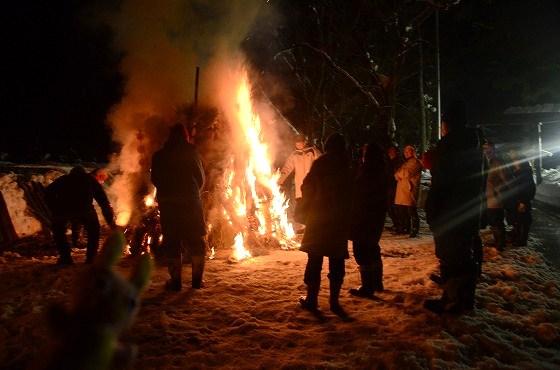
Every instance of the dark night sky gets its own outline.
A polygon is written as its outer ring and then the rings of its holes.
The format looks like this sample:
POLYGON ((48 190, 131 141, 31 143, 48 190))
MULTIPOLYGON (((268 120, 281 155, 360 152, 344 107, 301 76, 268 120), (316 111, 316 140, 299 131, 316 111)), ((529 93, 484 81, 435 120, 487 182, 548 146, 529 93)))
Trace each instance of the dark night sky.
MULTIPOLYGON (((108 130, 104 122, 108 111, 118 100, 122 92, 123 80, 118 71, 119 56, 111 48, 111 31, 84 21, 92 17, 87 13, 88 3, 65 0, 56 2, 34 1, 11 2, 4 8, 6 29, 2 92, 4 106, 0 152, 8 153, 11 160, 35 160, 45 153, 62 154, 70 160, 73 156, 88 160, 103 160, 111 147, 108 130)), ((471 0, 441 14, 442 78, 444 98, 454 95, 467 101, 476 120, 494 116, 508 105, 560 102, 560 2, 555 0, 525 0, 509 1, 471 0)))

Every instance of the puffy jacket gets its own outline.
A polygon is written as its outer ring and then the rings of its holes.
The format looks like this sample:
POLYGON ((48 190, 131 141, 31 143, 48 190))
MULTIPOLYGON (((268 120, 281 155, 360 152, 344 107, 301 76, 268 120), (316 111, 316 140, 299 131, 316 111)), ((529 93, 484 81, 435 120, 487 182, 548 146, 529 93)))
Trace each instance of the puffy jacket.
POLYGON ((397 181, 397 185, 394 204, 398 205, 413 206, 417 204, 420 181, 422 166, 421 162, 416 158, 412 157, 405 161, 397 171, 394 176, 397 181))
POLYGON ((316 147, 308 147, 301 150, 296 150, 290 154, 281 170, 281 175, 278 181, 282 185, 289 175, 294 171, 295 193, 296 198, 302 198, 302 192, 301 188, 304 179, 310 170, 313 162, 322 154, 316 147))

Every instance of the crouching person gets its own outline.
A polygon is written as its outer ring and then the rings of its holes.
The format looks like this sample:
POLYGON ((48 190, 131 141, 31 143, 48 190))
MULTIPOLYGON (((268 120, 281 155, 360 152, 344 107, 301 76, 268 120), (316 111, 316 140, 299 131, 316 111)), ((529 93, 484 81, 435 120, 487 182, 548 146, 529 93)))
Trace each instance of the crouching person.
POLYGON ((340 316, 347 316, 339 303, 339 296, 345 273, 345 259, 349 258, 348 249, 348 227, 350 208, 350 199, 351 183, 349 163, 344 139, 341 135, 333 134, 327 140, 325 147, 326 153, 315 161, 303 182, 302 189, 303 198, 300 205, 302 216, 300 220, 306 225, 300 249, 308 254, 308 260, 305 271, 304 281, 307 286, 307 297, 301 297, 299 301, 303 308, 312 311, 318 311, 318 295, 320 287, 323 257, 329 257, 330 305, 331 311, 340 316))
POLYGON ((205 261, 206 247, 204 237, 206 230, 200 193, 204 183, 204 172, 200 158, 194 146, 188 142, 186 131, 181 123, 172 127, 169 137, 162 149, 155 153, 152 159, 151 180, 157 190, 157 199, 159 207, 164 247, 167 255, 167 261, 170 278, 166 284, 166 290, 177 291, 182 290, 182 248, 186 248, 192 258, 192 288, 201 289, 205 261))
POLYGON ((373 297, 374 291, 383 291, 383 266, 381 256, 381 251, 379 243, 384 226, 387 203, 388 186, 387 175, 383 152, 373 144, 368 144, 364 160, 354 183, 352 205, 352 221, 351 234, 354 256, 359 266, 361 281, 361 287, 350 289, 350 294, 360 297, 373 297))
POLYGON ((72 169, 68 175, 64 175, 58 178, 46 188, 46 200, 53 217, 53 234, 59 253, 58 265, 68 265, 73 263, 70 246, 67 239, 66 234, 69 223, 78 223, 85 226, 88 240, 87 242, 86 263, 92 263, 97 253, 99 244, 100 228, 98 217, 93 205, 94 198, 101 208, 103 215, 107 223, 111 228, 115 228, 114 214, 108 199, 102 187, 91 175, 87 174, 83 167, 77 166, 72 169))

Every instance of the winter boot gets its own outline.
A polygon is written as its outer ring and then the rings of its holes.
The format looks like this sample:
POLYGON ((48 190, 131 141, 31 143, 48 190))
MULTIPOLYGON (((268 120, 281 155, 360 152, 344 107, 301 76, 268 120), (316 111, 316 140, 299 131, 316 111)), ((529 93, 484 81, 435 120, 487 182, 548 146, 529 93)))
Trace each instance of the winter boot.
POLYGON ((496 247, 499 251, 503 251, 505 248, 505 231, 503 228, 492 226, 491 228, 496 246, 496 247))
POLYGON ((74 264, 73 258, 72 258, 70 254, 67 254, 60 256, 57 261, 56 264, 60 266, 66 266, 74 264))
POLYGON ((473 310, 475 307, 475 296, 476 284, 477 276, 471 276, 466 283, 463 290, 462 295, 462 305, 464 310, 473 310))
POLYGON ((308 285, 307 288, 307 296, 299 298, 299 302, 303 309, 310 311, 317 311, 318 309, 318 297, 320 285, 308 285))
POLYGON ((383 264, 381 260, 379 260, 373 264, 373 268, 372 279, 373 290, 376 292, 380 292, 384 291, 383 278, 383 264))
POLYGON ((373 297, 374 291, 374 277, 373 275, 374 271, 372 265, 360 265, 359 268, 361 280, 361 286, 358 288, 353 288, 349 291, 351 295, 358 297, 369 298, 373 297))
POLYGON ((330 294, 329 298, 330 310, 338 316, 342 318, 347 318, 348 315, 339 302, 339 299, 341 287, 341 283, 333 283, 331 280, 330 285, 330 294))
POLYGON ((166 290, 173 291, 180 291, 182 288, 182 263, 180 258, 178 259, 174 259, 168 262, 168 271, 171 278, 166 282, 165 286, 166 290))
POLYGON ((195 289, 200 289, 202 286, 202 281, 205 263, 205 256, 193 256, 191 257, 192 261, 192 288, 195 289))

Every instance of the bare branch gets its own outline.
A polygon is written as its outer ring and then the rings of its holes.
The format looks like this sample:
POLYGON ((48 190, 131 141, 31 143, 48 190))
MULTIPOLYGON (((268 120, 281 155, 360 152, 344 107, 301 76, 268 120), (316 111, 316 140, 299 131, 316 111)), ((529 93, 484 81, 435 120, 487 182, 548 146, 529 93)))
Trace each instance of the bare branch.
POLYGON ((366 90, 359 81, 354 78, 351 74, 341 67, 331 58, 329 54, 322 50, 312 46, 306 43, 297 45, 292 48, 281 51, 274 56, 275 58, 287 52, 291 52, 294 48, 299 47, 304 47, 308 48, 321 55, 331 66, 334 69, 351 81, 356 88, 369 99, 372 104, 377 108, 379 108, 380 104, 370 91, 366 90))

